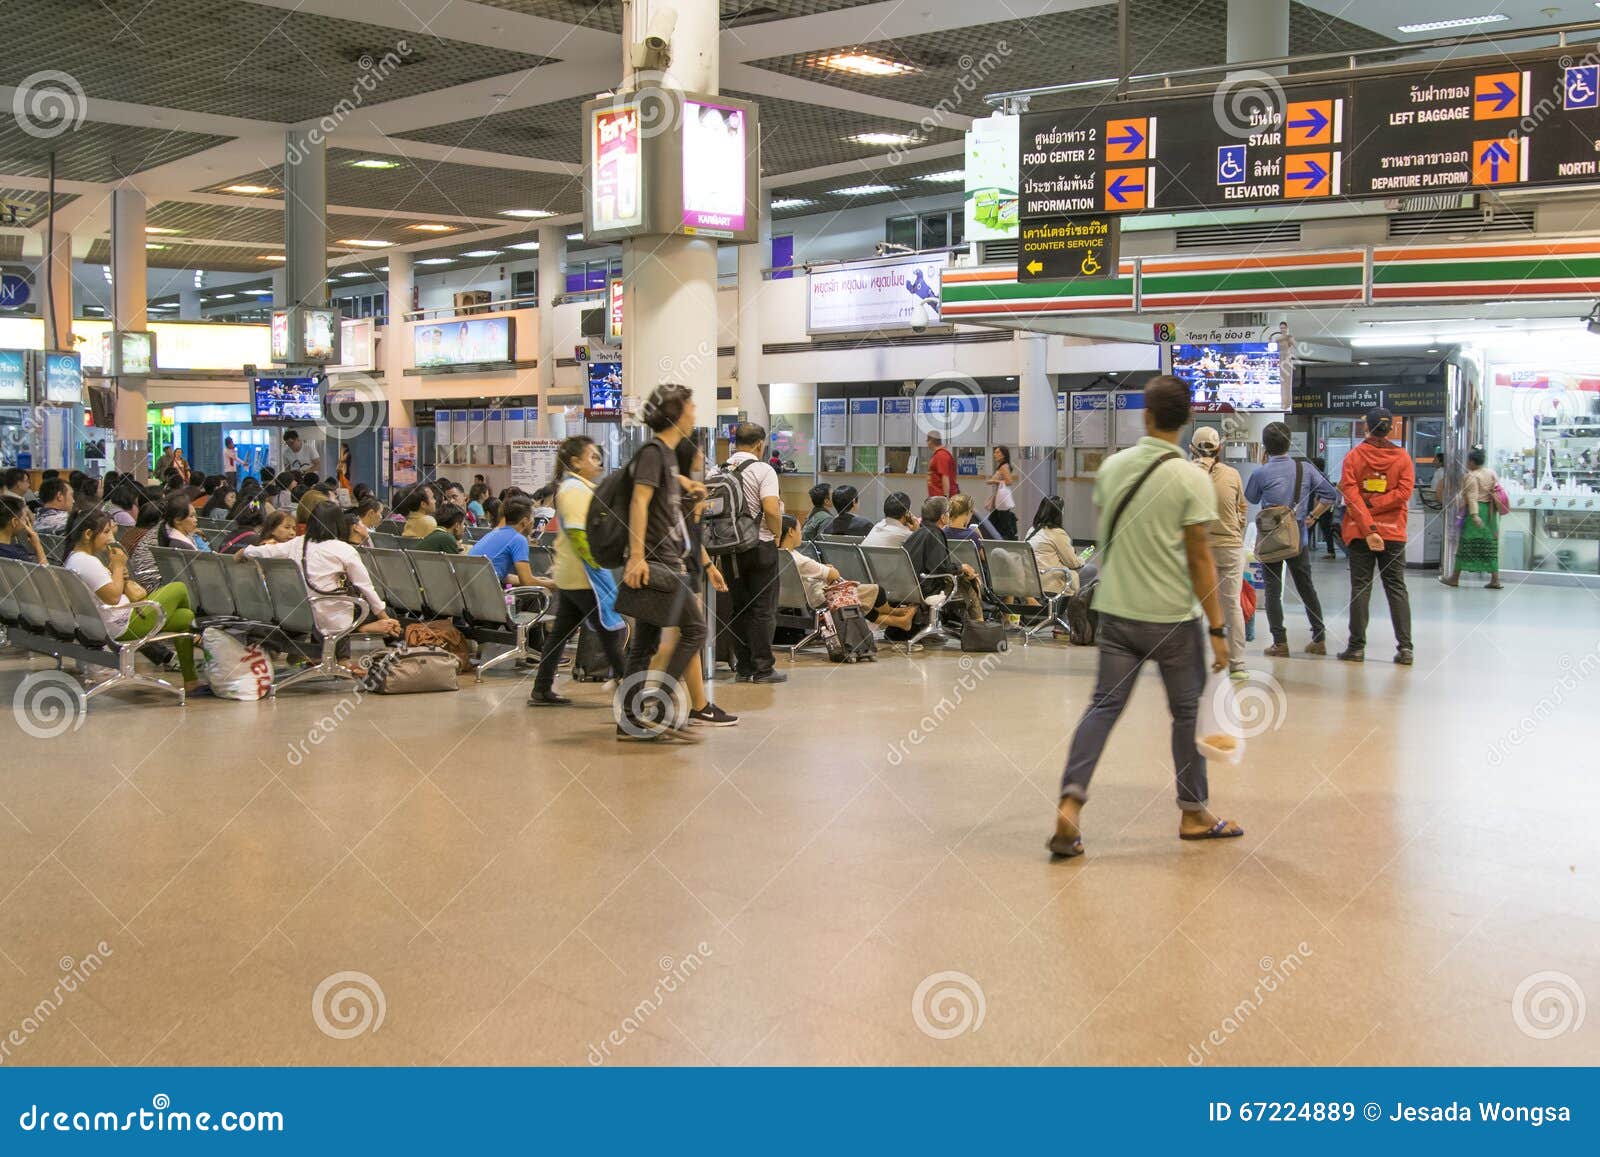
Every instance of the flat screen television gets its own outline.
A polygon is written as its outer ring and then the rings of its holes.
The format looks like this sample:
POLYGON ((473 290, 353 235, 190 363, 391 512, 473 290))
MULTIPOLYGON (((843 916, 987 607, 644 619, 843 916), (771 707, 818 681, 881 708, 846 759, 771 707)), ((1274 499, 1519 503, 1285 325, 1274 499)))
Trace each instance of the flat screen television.
POLYGON ((591 419, 620 418, 622 389, 621 364, 616 362, 591 362, 588 366, 588 384, 585 417, 591 419))
POLYGON ((1278 348, 1266 342, 1235 343, 1173 344, 1171 352, 1172 374, 1188 383, 1194 410, 1200 412, 1224 411, 1283 412, 1289 408, 1285 399, 1278 348))
POLYGON ((252 393, 254 419, 259 422, 316 422, 322 418, 322 402, 318 390, 320 379, 315 377, 292 377, 270 376, 255 378, 252 393))

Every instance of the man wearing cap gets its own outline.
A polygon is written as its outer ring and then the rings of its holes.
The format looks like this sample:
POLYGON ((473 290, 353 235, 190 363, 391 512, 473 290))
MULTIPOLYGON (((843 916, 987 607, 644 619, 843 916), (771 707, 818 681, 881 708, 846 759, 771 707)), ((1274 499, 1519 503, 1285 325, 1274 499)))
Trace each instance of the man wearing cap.
POLYGON ((1319 517, 1334 506, 1338 495, 1330 482, 1308 461, 1291 457, 1291 433, 1287 425, 1277 420, 1265 426, 1261 437, 1267 460, 1253 471, 1245 486, 1245 496, 1250 503, 1262 507, 1278 506, 1291 507, 1301 530, 1301 549, 1289 558, 1263 564, 1266 586, 1266 605, 1269 628, 1273 641, 1264 652, 1268 657, 1283 658, 1290 655, 1283 605, 1283 574, 1285 566, 1304 605, 1312 634, 1307 654, 1326 655, 1325 628, 1320 602, 1312 577, 1307 536, 1319 517))
POLYGON ((1216 567, 1219 593, 1228 630, 1230 678, 1245 678, 1245 624, 1241 599, 1244 561, 1243 537, 1248 517, 1248 508, 1239 471, 1220 461, 1222 439, 1216 428, 1201 426, 1194 431, 1189 447, 1192 462, 1211 477, 1219 517, 1208 526, 1210 544, 1216 567))
POLYGON ((1374 569, 1378 572, 1385 590, 1397 644, 1395 663, 1408 666, 1413 664, 1410 605, 1405 578, 1405 547, 1407 539, 1407 510, 1414 487, 1414 467, 1409 454, 1387 438, 1394 420, 1389 410, 1378 406, 1365 415, 1368 436, 1344 457, 1340 489, 1347 506, 1342 530, 1350 562, 1351 596, 1349 616, 1350 642, 1338 658, 1351 662, 1363 662, 1374 569))

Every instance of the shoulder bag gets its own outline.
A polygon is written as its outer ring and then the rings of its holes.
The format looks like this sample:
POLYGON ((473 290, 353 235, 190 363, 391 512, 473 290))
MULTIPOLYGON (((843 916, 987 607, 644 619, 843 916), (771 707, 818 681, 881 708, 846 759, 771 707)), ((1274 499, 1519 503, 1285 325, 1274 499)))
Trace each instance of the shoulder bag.
POLYGON ((385 650, 374 657, 369 664, 366 685, 377 694, 404 694, 458 690, 458 660, 449 651, 433 647, 401 647, 385 650))
POLYGON ((1275 563, 1295 557, 1300 553, 1302 542, 1301 530, 1296 513, 1301 493, 1305 461, 1297 458, 1295 462, 1295 484, 1291 504, 1266 506, 1259 512, 1256 522, 1257 529, 1256 558, 1263 563, 1275 563))

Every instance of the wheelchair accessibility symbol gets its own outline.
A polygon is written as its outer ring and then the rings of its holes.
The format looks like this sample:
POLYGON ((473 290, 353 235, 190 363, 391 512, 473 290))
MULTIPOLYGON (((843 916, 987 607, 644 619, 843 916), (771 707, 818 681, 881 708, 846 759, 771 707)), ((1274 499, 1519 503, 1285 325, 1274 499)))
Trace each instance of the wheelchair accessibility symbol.
POLYGON ((1568 110, 1579 109, 1592 109, 1600 107, 1600 66, 1589 65, 1568 67, 1564 71, 1564 108, 1568 110))
POLYGON ((1086 276, 1093 276, 1101 271, 1102 268, 1101 263, 1096 260, 1094 254, 1090 253, 1085 256, 1080 266, 1081 273, 1086 276))
POLYGON ((1242 184, 1246 179, 1246 146, 1242 144, 1218 147, 1217 184, 1222 185, 1242 184))

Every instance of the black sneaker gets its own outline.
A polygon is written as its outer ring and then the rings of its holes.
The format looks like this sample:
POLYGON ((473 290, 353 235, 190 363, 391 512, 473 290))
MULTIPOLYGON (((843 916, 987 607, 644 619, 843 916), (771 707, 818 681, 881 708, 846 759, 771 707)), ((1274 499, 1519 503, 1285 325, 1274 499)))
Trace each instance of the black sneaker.
POLYGON ((628 725, 619 724, 616 731, 616 738, 621 741, 696 744, 701 743, 701 737, 690 731, 687 727, 679 728, 658 724, 633 723, 628 725))
POLYGON ((1359 663, 1364 662, 1364 648, 1348 648, 1337 655, 1338 659, 1347 662, 1359 663))
POLYGON ((1411 666, 1414 664, 1414 654, 1411 648, 1403 648, 1398 650, 1393 661, 1398 665, 1411 666))
POLYGON ((572 699, 558 694, 551 690, 542 690, 535 689, 530 695, 528 701, 529 706, 544 706, 567 705, 572 704, 572 699))
POLYGON ((786 683, 789 676, 785 673, 776 670, 750 676, 748 682, 755 684, 779 684, 786 683))
POLYGON ((728 713, 713 703, 708 703, 706 707, 689 713, 688 720, 691 725, 722 727, 732 726, 738 724, 738 717, 728 713))

